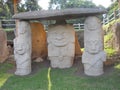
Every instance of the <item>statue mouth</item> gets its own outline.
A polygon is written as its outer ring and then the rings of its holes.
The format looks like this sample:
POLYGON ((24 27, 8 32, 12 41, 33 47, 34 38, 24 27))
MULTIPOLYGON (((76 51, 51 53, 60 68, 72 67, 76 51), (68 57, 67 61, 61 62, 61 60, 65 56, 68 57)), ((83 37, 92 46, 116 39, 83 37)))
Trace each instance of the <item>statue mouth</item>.
POLYGON ((68 44, 68 40, 67 42, 66 39, 61 39, 63 40, 54 40, 53 44, 56 46, 64 46, 68 44))

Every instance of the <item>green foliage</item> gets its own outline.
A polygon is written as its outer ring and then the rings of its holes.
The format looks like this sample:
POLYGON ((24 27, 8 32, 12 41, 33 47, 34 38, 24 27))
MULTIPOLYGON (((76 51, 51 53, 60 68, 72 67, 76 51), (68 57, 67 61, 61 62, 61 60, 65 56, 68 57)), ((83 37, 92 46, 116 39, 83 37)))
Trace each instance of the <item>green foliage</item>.
POLYGON ((14 28, 12 29, 7 28, 9 29, 4 29, 4 31, 9 32, 10 31, 14 31, 14 28))
POLYGON ((112 45, 113 41, 113 32, 112 27, 115 23, 120 22, 120 19, 115 19, 117 20, 114 20, 103 26, 103 29, 105 33, 106 31, 106 35, 104 37, 104 41, 105 51, 106 51, 108 56, 111 56, 115 54, 116 52, 116 51, 113 47, 112 45))
MULTIPOLYGON (((60 9, 73 8, 105 8, 102 6, 98 6, 98 7, 90 0, 50 0, 49 7, 50 10, 53 9, 51 10, 56 9, 60 9)), ((84 23, 85 18, 82 18, 78 19, 73 19, 68 21, 68 23, 84 23)), ((100 19, 102 16, 101 14, 100 19)))
POLYGON ((105 47, 105 51, 109 57, 110 56, 111 56, 115 54, 116 53, 115 49, 108 47, 106 49, 105 47))
MULTIPOLYGON (((13 0, 0 0, 0 18, 5 19, 3 18, 7 19, 11 19, 14 14, 13 0)), ((18 13, 19 12, 31 11, 36 10, 41 10, 41 8, 38 4, 38 0, 25 0, 25 3, 24 4, 22 3, 17 4, 18 13)))
POLYGON ((49 7, 49 9, 59 9, 72 8, 82 8, 80 7, 85 8, 92 8, 97 6, 91 1, 89 0, 50 0, 49 7), (56 7, 55 8, 55 6, 56 6, 56 7))
POLYGON ((25 0, 25 1, 24 5, 23 3, 19 3, 18 6, 18 12, 22 12, 29 11, 41 10, 42 9, 38 4, 38 0, 25 0))
MULTIPOLYGON (((111 56, 115 54, 116 52, 114 48, 113 48, 111 44, 112 44, 112 39, 113 41, 112 37, 113 39, 113 34, 112 30, 107 30, 106 32, 108 33, 104 36, 104 45, 105 51, 109 57, 110 56, 111 56)), ((107 27, 108 29, 108 26, 107 24, 106 27, 104 26, 105 29, 107 27)), ((112 27, 109 28, 110 29, 112 27)), ((112 23, 113 23, 113 22, 112 21, 112 23)))
POLYGON ((106 43, 113 37, 113 33, 111 32, 108 33, 108 34, 104 36, 104 43, 106 43))
POLYGON ((113 12, 119 8, 119 6, 117 0, 116 1, 116 2, 111 4, 107 9, 109 12, 108 13, 109 15, 113 13, 113 12))
POLYGON ((112 27, 115 23, 120 22, 120 18, 113 20, 107 24, 105 25, 103 25, 103 30, 106 32, 111 32, 112 28, 112 27))
POLYGON ((5 3, 5 0, 0 0, 0 7, 1 5, 0 10, 0 18, 11 18, 11 16, 12 16, 14 12, 13 11, 13 2, 11 0, 7 0, 5 3))

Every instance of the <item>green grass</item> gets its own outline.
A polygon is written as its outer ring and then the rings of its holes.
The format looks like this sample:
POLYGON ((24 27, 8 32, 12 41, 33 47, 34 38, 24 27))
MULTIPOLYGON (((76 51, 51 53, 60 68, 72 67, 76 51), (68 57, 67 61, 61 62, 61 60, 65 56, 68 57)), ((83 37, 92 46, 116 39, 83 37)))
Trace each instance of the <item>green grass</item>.
MULTIPOLYGON (((48 88, 47 83, 48 85, 47 76, 47 70, 49 69, 45 68, 41 70, 37 73, 33 75, 23 76, 23 77, 12 75, 11 75, 8 77, 6 77, 8 75, 9 75, 9 74, 5 72, 1 75, 0 79, 4 78, 4 76, 6 78, 6 82, 4 82, 2 86, 1 85, 0 90, 47 90, 47 86, 48 88)), ((4 66, 4 65, 3 63, 3 67, 7 68, 4 66)), ((2 71, 1 69, 0 72, 2 71)), ((3 71, 5 71, 4 69, 3 71)))
POLYGON ((7 70, 11 68, 11 64, 0 64, 0 73, 3 73, 1 74, 0 75, 0 83, 4 83, 0 86, 0 90, 120 90, 120 74, 120 68, 117 68, 117 70, 108 75, 104 75, 97 77, 91 77, 75 75, 75 73, 77 69, 76 67, 68 68, 70 69, 62 69, 64 70, 58 69, 49 69, 45 67, 40 69, 37 73, 31 75, 25 76, 14 76, 16 75, 6 73, 7 70), (51 84, 51 89, 48 88, 49 81, 51 84), (1 82, 2 78, 6 79, 5 80, 5 82, 1 82))
POLYGON ((10 76, 13 76, 10 74, 6 74, 6 71, 10 68, 12 68, 12 65, 7 63, 3 63, 5 64, 0 64, 0 87, 5 83, 10 76))
POLYGON ((120 88, 120 84, 119 86, 120 80, 119 78, 118 80, 119 76, 116 74, 117 75, 113 75, 115 74, 107 76, 93 77, 84 77, 76 76, 74 75, 75 69, 73 68, 66 70, 53 69, 51 73, 52 79, 52 90, 119 90, 120 88))

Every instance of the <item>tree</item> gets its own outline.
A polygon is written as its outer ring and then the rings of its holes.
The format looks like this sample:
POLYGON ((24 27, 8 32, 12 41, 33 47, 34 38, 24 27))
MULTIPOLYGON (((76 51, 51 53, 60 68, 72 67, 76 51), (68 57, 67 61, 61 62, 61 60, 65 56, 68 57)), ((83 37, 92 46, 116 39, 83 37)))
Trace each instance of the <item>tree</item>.
MULTIPOLYGON (((12 17, 14 14, 14 9, 13 2, 14 4, 13 0, 0 0, 0 18, 7 18, 5 19, 9 18, 8 19, 12 17)), ((17 4, 18 12, 32 11, 35 10, 40 10, 41 8, 38 4, 38 0, 26 0, 24 4, 20 2, 17 4)))
MULTIPOLYGON (((90 0, 50 0, 49 7, 49 9, 59 9, 72 8, 105 8, 102 6, 98 7, 90 0)), ((68 20, 68 23, 83 23, 85 18, 80 18, 82 19, 76 19, 68 20)), ((100 17, 102 17, 101 15, 100 17)))
POLYGON ((113 2, 107 9, 109 12, 108 13, 109 15, 116 11, 119 7, 117 0, 113 2))
POLYGON ((59 9, 72 8, 90 8, 97 7, 92 1, 88 0, 51 0, 49 4, 49 9, 59 9))
POLYGON ((13 11, 13 2, 9 1, 11 0, 6 1, 4 0, 0 0, 0 7, 1 5, 0 10, 0 18, 6 18, 4 17, 9 18, 13 15, 14 12, 13 11))
POLYGON ((117 2, 119 6, 120 9, 120 0, 110 0, 113 2, 117 2))
POLYGON ((25 1, 24 5, 23 3, 19 3, 18 8, 19 13, 20 12, 29 11, 41 10, 42 9, 38 4, 38 0, 25 0, 25 1))

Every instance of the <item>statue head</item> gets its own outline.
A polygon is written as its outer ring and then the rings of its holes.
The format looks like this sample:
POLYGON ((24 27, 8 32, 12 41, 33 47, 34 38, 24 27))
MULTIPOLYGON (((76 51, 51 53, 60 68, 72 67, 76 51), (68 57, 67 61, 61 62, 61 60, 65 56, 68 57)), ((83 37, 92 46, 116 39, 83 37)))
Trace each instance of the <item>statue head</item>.
POLYGON ((64 26, 60 26, 62 25, 58 26, 60 25, 57 26, 52 28, 51 29, 48 34, 48 43, 51 43, 56 46, 60 46, 59 47, 67 45, 69 42, 74 42, 74 37, 72 35, 74 34, 72 30, 69 29, 64 26))
POLYGON ((27 48, 25 44, 26 43, 20 42, 22 41, 18 38, 16 39, 14 39, 14 47, 15 51, 14 49, 15 53, 21 54, 19 55, 23 55, 26 51, 26 47, 27 48))
POLYGON ((97 17, 91 16, 92 17, 88 17, 85 22, 85 30, 93 31, 98 29, 101 28, 101 22, 100 21, 97 17))

